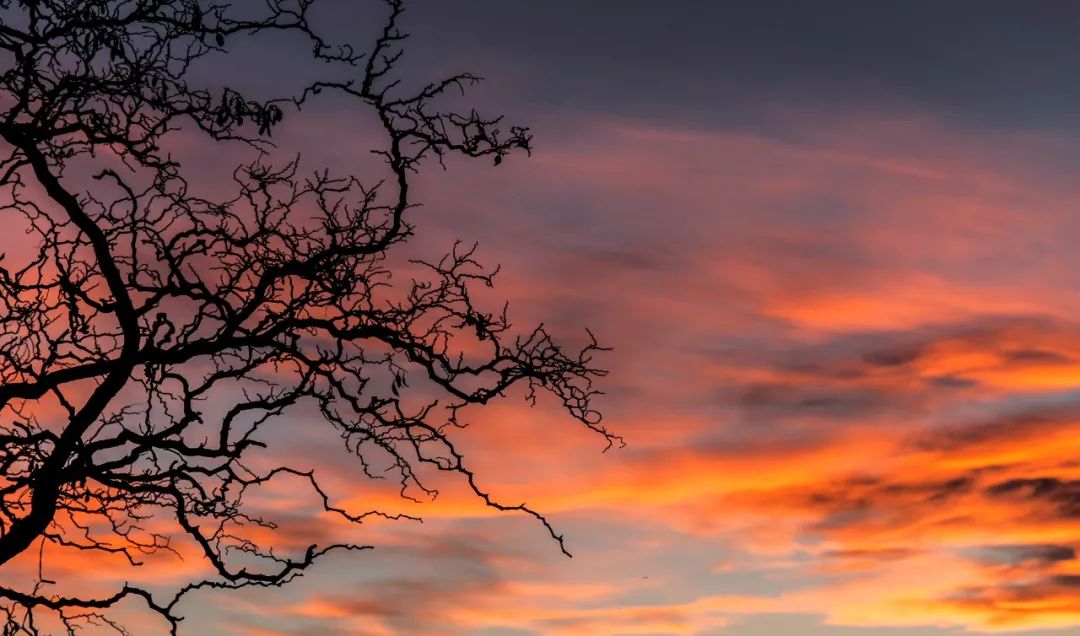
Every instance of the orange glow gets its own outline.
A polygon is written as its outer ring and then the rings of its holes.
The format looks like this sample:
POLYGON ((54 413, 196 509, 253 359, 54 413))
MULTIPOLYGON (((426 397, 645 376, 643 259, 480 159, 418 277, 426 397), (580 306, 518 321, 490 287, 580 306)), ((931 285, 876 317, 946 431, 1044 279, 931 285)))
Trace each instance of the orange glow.
MULTIPOLYGON (((293 554, 336 536, 378 546, 374 551, 329 558, 287 593, 202 594, 191 624, 251 636, 309 633, 475 633, 488 628, 518 628, 552 635, 714 633, 748 618, 808 614, 823 625, 1000 631, 1080 625, 1080 563, 1070 551, 1080 548, 1080 408, 1073 394, 1080 384, 1080 298, 1070 292, 1069 262, 981 278, 968 271, 988 253, 1008 253, 1018 236, 1039 244, 1075 216, 1073 184, 1063 179, 1053 191, 1025 186, 1034 168, 993 148, 1017 143, 1016 139, 968 139, 927 121, 855 122, 798 145, 744 134, 666 129, 604 120, 554 141, 529 165, 508 168, 506 190, 476 201, 468 173, 447 184, 449 234, 459 205, 485 219, 502 210, 500 198, 546 201, 553 193, 593 203, 596 226, 643 244, 641 258, 599 235, 588 250, 573 236, 553 236, 549 245, 492 246, 488 259, 505 264, 497 291, 510 297, 515 322, 586 313, 590 327, 617 348, 600 362, 611 368, 606 420, 630 445, 601 455, 602 443, 544 402, 531 409, 516 395, 470 414, 471 428, 455 433, 483 488, 504 504, 526 503, 549 516, 576 558, 564 561, 532 520, 487 509, 458 480, 438 481, 439 497, 416 504, 398 498, 397 484, 364 480, 333 430, 307 430, 282 451, 292 464, 314 468, 334 504, 355 513, 375 509, 424 517, 424 523, 376 521, 355 527, 318 509, 304 480, 282 478, 258 496, 259 510, 280 525, 276 531, 251 526, 235 531, 293 554), (259 618, 240 622, 231 610, 257 611, 259 618), (823 201, 824 211, 799 207, 807 199, 823 201), (830 207, 855 210, 845 218, 830 207)), ((179 557, 161 552, 136 569, 66 549, 47 554, 46 573, 57 578, 79 572, 86 582, 166 581, 207 572, 194 546, 178 538, 179 557)), ((536 237, 560 232, 523 213, 500 218, 500 230, 536 237)), ((7 573, 32 577, 37 561, 27 558, 7 573)), ((309 422, 286 420, 277 435, 309 422)))

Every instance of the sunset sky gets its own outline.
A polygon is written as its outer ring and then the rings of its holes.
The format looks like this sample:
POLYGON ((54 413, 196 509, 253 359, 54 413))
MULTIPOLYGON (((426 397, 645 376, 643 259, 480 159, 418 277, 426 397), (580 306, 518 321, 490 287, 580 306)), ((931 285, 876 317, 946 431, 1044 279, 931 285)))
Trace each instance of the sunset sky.
MULTIPOLYGON (((894 2, 767 0, 736 2, 614 0, 408 1, 406 72, 419 81, 467 69, 486 79, 467 99, 533 129, 536 152, 503 163, 451 161, 419 175, 413 250, 444 250, 456 239, 479 242, 478 259, 503 268, 485 299, 496 309, 507 299, 514 324, 544 323, 564 341, 581 344, 587 327, 614 351, 602 355, 605 423, 628 443, 613 449, 543 399, 532 409, 519 393, 472 413, 472 427, 457 434, 484 486, 506 503, 526 501, 565 535, 569 559, 530 516, 493 512, 450 479, 433 502, 414 505, 368 483, 333 431, 308 429, 300 416, 274 425, 299 466, 316 467, 336 502, 351 509, 380 508, 424 517, 348 528, 314 512, 285 483, 264 497, 294 547, 339 534, 376 546, 374 550, 333 556, 285 589, 194 595, 184 601, 184 633, 256 636, 359 634, 837 636, 931 636, 976 633, 1065 636, 1080 627, 1080 54, 1080 4, 1071 1, 921 0, 894 2)), ((366 127, 329 98, 287 122, 275 138, 283 152, 330 165, 370 162, 366 127)), ((123 581, 121 570, 54 558, 47 575, 123 581)), ((163 553, 152 560, 157 583, 182 580, 204 565, 163 553)), ((267 69, 287 78, 305 76, 286 48, 260 51, 267 69)), ((367 34, 379 14, 341 8, 340 27, 367 34)), ((269 77, 249 76, 241 80, 260 87, 269 77)))

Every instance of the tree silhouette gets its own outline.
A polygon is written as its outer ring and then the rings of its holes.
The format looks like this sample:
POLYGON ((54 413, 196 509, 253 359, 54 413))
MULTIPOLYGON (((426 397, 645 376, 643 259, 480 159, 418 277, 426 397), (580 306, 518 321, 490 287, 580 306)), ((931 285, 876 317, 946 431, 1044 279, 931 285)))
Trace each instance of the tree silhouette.
POLYGON ((524 505, 505 505, 484 492, 451 438, 463 406, 487 403, 519 385, 529 399, 552 393, 579 422, 615 442, 592 407, 595 340, 579 352, 562 349, 541 326, 512 336, 505 312, 485 312, 473 302, 472 286, 492 284, 492 277, 460 243, 442 257, 412 262, 408 275, 391 280, 390 254, 410 236, 410 183, 421 166, 453 154, 501 162, 510 152, 530 149, 530 132, 478 114, 439 109, 438 99, 479 81, 465 73, 406 92, 394 73, 406 35, 399 30, 400 1, 387 0, 389 18, 368 49, 333 43, 313 25, 313 0, 270 0, 233 7, 196 0, 0 0, 0 220, 9 246, 0 261, 0 565, 46 545, 125 556, 136 565, 145 553, 169 549, 179 536, 195 543, 216 574, 161 595, 130 584, 86 597, 60 596, 42 576, 19 589, 0 587, 4 634, 39 633, 43 613, 72 633, 90 623, 124 631, 108 609, 126 599, 138 599, 178 631, 180 600, 193 589, 284 585, 329 551, 363 548, 351 543, 312 545, 299 555, 283 556, 237 530, 245 526, 277 527, 247 511, 244 494, 278 476, 301 478, 324 510, 356 523, 382 512, 351 512, 334 505, 314 474, 283 463, 261 471, 244 464, 252 449, 273 453, 272 438, 259 435, 267 421, 292 413, 301 426, 332 426, 368 476, 382 479, 389 466, 405 497, 436 491, 421 476, 421 466, 456 474, 489 506, 532 514, 562 547, 562 539, 541 514, 524 505), (379 121, 382 139, 374 146, 389 176, 371 181, 324 171, 301 175, 298 159, 275 164, 269 136, 287 114, 300 110, 320 93, 334 93, 379 121), (334 69, 349 69, 351 78, 313 81, 295 94, 260 101, 233 89, 215 90, 198 85, 189 69, 225 52, 231 40, 287 32, 305 38, 315 59, 334 69), (233 193, 216 198, 203 192, 168 149, 176 136, 205 146, 206 154, 238 144, 252 155, 232 173, 233 193))

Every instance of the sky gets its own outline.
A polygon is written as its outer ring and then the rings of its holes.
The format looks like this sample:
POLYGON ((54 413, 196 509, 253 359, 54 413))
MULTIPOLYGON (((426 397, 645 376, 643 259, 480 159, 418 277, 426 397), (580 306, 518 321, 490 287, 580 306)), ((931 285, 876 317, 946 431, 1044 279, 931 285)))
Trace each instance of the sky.
MULTIPOLYGON (((482 261, 503 266, 489 300, 508 299, 515 324, 543 322, 564 341, 581 343, 586 326, 614 350, 602 356, 605 424, 628 442, 613 450, 543 400, 532 408, 517 394, 475 413, 460 439, 485 487, 505 501, 527 501, 566 536, 569 560, 533 518, 491 511, 451 480, 435 501, 412 505, 369 486, 332 431, 319 432, 298 416, 275 429, 298 463, 318 467, 335 501, 360 510, 378 505, 424 518, 349 529, 311 511, 287 484, 266 495, 265 508, 278 513, 288 549, 327 536, 356 536, 376 549, 327 559, 287 589, 193 595, 182 605, 189 633, 253 636, 324 634, 476 634, 480 635, 681 634, 728 636, 937 636, 1004 632, 1030 636, 1065 636, 1080 626, 1080 306, 1080 75, 1080 6, 1074 2, 781 0, 726 2, 416 0, 407 4, 408 74, 420 79, 466 69, 487 78, 470 99, 533 128, 536 151, 496 167, 454 161, 419 176, 416 249, 443 249, 455 239, 478 242, 482 261)), ((285 122, 277 143, 330 166, 364 161, 369 143, 344 106, 331 100, 285 122)), ((286 47, 237 51, 260 56, 284 78, 309 72, 286 47)), ((48 575, 112 579, 114 571, 54 559, 48 575)), ((160 556, 158 582, 190 576, 200 563, 160 556)), ((349 4, 332 17, 340 29, 371 29, 370 15, 349 4)), ((271 78, 248 74, 239 80, 260 88, 271 78)))

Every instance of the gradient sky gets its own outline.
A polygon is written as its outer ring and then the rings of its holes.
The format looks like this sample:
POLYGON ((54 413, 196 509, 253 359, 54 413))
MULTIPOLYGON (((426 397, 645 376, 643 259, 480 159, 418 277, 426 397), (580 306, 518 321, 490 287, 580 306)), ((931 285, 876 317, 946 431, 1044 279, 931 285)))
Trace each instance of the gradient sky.
MULTIPOLYGON (((571 560, 527 517, 493 513, 449 482, 437 501, 415 506, 367 485, 332 431, 310 431, 302 417, 278 425, 299 465, 317 466, 339 503, 421 514, 425 523, 370 524, 354 534, 377 549, 333 558, 285 590, 192 596, 185 603, 187 633, 259 636, 314 634, 689 634, 735 636, 923 636, 1008 631, 1029 636, 1075 635, 1080 619, 1080 121, 1080 5, 1075 2, 783 0, 740 2, 414 0, 404 26, 414 34, 407 69, 419 79, 467 69, 487 78, 471 99, 534 128, 537 151, 498 167, 452 162, 421 177, 415 249, 443 249, 456 238, 479 241, 482 261, 504 266, 490 300, 509 299, 517 324, 543 321, 565 340, 580 342, 586 325, 615 350, 601 360, 611 370, 602 404, 609 426, 627 439, 627 447, 602 454, 604 444, 544 402, 531 409, 517 395, 473 415, 474 426, 460 436, 487 488, 509 503, 526 499, 566 535, 571 560)), ((331 166, 367 161, 365 131, 340 104, 329 102, 285 123, 280 146, 331 166)), ((349 530, 311 512, 286 485, 265 497, 293 546, 349 530)), ((307 74, 286 45, 253 51, 285 77, 307 74)), ((343 29, 371 30, 364 13, 341 4, 332 22, 343 29)), ((162 555, 157 576, 165 583, 202 567, 162 555)), ((115 577, 108 568, 89 575, 77 561, 53 561, 48 576, 115 577)), ((241 79, 256 88, 269 79, 252 75, 241 79)))

